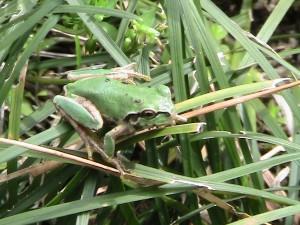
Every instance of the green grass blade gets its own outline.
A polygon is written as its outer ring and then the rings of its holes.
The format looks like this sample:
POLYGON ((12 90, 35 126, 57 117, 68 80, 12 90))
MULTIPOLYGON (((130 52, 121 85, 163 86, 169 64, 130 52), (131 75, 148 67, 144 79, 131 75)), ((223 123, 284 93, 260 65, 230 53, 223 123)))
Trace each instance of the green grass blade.
POLYGON ((255 60, 266 73, 270 75, 278 76, 277 72, 275 70, 267 60, 264 56, 249 39, 243 30, 235 23, 229 18, 218 8, 211 1, 207 0, 203 0, 202 3, 202 7, 220 24, 245 48, 251 57, 251 58, 256 59, 255 60))
MULTIPOLYGON (((53 127, 34 136, 25 140, 25 142, 38 145, 43 144, 45 144, 54 139, 61 136, 66 133, 70 131, 71 128, 65 124, 60 124, 59 126, 53 127)), ((11 146, 11 147, 4 149, 0 151, 0 164, 5 162, 18 156, 24 153, 29 150, 24 148, 15 146, 11 146)))
POLYGON ((52 12, 55 13, 77 13, 96 14, 101 14, 103 15, 116 17, 130 19, 139 19, 139 17, 131 13, 124 11, 114 9, 102 8, 94 6, 82 5, 79 6, 75 5, 62 5, 58 8, 57 8, 52 12))
POLYGON ((211 65, 211 68, 218 83, 220 87, 224 88, 229 86, 227 79, 229 79, 225 75, 225 73, 221 65, 220 59, 217 57, 219 50, 216 45, 214 38, 210 32, 210 28, 206 25, 204 20, 200 16, 192 0, 188 0, 186 1, 180 1, 181 6, 181 10, 183 11, 186 21, 186 25, 193 26, 194 34, 195 35, 200 37, 201 43, 203 50, 211 65))
MULTIPOLYGON (((294 0, 280 0, 275 7, 265 23, 264 23, 262 27, 256 36, 258 39, 264 42, 268 42, 268 41, 275 30, 286 14, 288 10, 294 2, 294 0)), ((253 60, 248 57, 250 56, 246 55, 241 62, 241 66, 252 62, 253 60)))
POLYGON ((277 82, 283 81, 279 79, 276 80, 270 81, 265 81, 254 83, 241 85, 233 87, 223 89, 213 92, 205 94, 192 98, 189 99, 176 104, 176 112, 180 113, 194 108, 202 106, 206 104, 214 102, 228 98, 236 96, 240 96, 264 90, 275 86, 277 82))
POLYGON ((52 101, 48 101, 43 105, 37 109, 31 114, 23 119, 22 120, 20 126, 20 135, 25 133, 31 129, 33 127, 45 119, 53 113, 56 111, 54 110, 56 110, 52 101))
POLYGON ((189 188, 183 188, 165 189, 155 188, 151 187, 151 188, 138 189, 130 191, 113 194, 109 194, 104 196, 91 198, 62 204, 32 211, 5 218, 0 220, 0 225, 6 225, 10 224, 19 225, 28 224, 68 215, 69 215, 86 211, 99 208, 136 201, 147 199, 154 197, 159 196, 175 193, 180 191, 184 189, 191 189, 189 188))
MULTIPOLYGON (((79 13, 79 15, 82 20, 89 29, 92 32, 95 37, 102 45, 111 56, 120 66, 124 66, 130 63, 130 61, 128 58, 117 45, 108 35, 95 21, 92 17, 85 14, 83 14, 79 13)), ((67 0, 67 2, 71 5, 75 5, 84 6, 83 2, 80 0, 67 0)))
MULTIPOLYGON (((82 192, 81 199, 88 199, 94 196, 95 190, 97 186, 97 181, 95 178, 95 173, 90 173, 88 177, 85 181, 84 187, 82 192)), ((88 225, 89 221, 89 212, 85 212, 77 216, 76 221, 76 225, 88 225)))
POLYGON ((300 212, 300 204, 292 206, 290 206, 279 209, 274 210, 264 213, 254 216, 252 216, 248 218, 242 219, 236 222, 230 223, 227 225, 238 225, 251 224, 256 225, 263 224, 279 219, 284 218, 288 216, 294 215, 300 212))
MULTIPOLYGON (((12 85, 19 76, 21 70, 31 55, 37 48, 41 40, 45 39, 44 38, 52 27, 58 22, 59 18, 59 17, 51 15, 48 19, 38 31, 34 37, 29 42, 26 48, 23 53, 22 53, 13 70, 10 77, 5 82, 3 86, 0 91, 0 104, 1 106, 3 102, 6 97, 8 92, 12 85)), ((53 7, 56 5, 55 3, 53 7)))
MULTIPOLYGON (((124 40, 127 29, 130 21, 129 18, 123 18, 121 22, 119 27, 118 32, 116 39, 116 43, 117 43, 119 47, 122 47, 124 43, 124 40)), ((126 11, 129 13, 133 13, 135 11, 137 4, 138 1, 136 0, 130 0, 126 11)))
POLYGON ((28 31, 34 26, 41 21, 41 19, 47 15, 56 7, 61 3, 61 0, 47 0, 49 1, 44 1, 44 3, 40 6, 38 10, 36 10, 23 24, 22 22, 22 26, 18 26, 18 29, 14 29, 13 31, 6 34, 7 35, 2 36, 0 43, 0 49, 7 48, 5 47, 9 46, 22 35, 28 31))

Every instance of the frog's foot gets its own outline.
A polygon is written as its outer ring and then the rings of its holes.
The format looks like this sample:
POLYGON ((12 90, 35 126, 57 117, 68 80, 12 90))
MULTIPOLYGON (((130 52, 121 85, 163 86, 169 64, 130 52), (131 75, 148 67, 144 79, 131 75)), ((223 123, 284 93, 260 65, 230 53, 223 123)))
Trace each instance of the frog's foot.
POLYGON ((120 176, 123 177, 125 175, 126 171, 126 170, 122 163, 120 163, 122 162, 117 159, 119 158, 111 158, 109 161, 109 163, 113 165, 113 167, 114 165, 116 169, 120 172, 120 176))
POLYGON ((118 161, 124 172, 125 170, 128 173, 130 173, 130 169, 132 166, 131 167, 132 163, 132 162, 129 161, 126 157, 121 154, 121 151, 118 151, 116 155, 117 155, 116 158, 118 161))
POLYGON ((88 159, 92 161, 93 161, 93 151, 90 145, 89 144, 85 144, 86 146, 86 151, 88 155, 88 159))
POLYGON ((126 66, 114 68, 111 73, 111 78, 115 79, 119 79, 125 82, 130 83, 134 83, 134 79, 142 80, 146 81, 150 81, 151 80, 150 76, 149 76, 136 72, 137 67, 136 63, 132 63, 127 65, 126 66))
POLYGON ((111 73, 106 75, 106 77, 113 79, 122 81, 122 82, 131 84, 135 84, 134 80, 136 79, 139 80, 149 81, 152 79, 148 76, 134 71, 112 71, 111 73))
POLYGON ((109 164, 113 166, 119 171, 121 176, 122 176, 126 173, 125 172, 121 164, 117 159, 113 157, 108 155, 106 151, 103 150, 100 146, 100 145, 94 138, 90 137, 89 138, 88 142, 89 141, 88 145, 90 144, 97 153, 99 153, 102 159, 109 164))

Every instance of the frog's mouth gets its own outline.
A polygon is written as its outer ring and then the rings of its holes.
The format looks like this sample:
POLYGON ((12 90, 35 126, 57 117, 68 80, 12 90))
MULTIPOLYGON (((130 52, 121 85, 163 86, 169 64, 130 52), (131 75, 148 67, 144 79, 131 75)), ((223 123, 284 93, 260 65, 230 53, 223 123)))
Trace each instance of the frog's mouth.
POLYGON ((143 111, 143 113, 131 113, 124 119, 133 126, 137 128, 143 128, 157 126, 175 125, 177 123, 175 122, 183 123, 181 122, 185 122, 188 120, 186 118, 175 113, 163 112, 154 112, 152 111, 153 114, 149 113, 146 109, 146 111, 143 111))

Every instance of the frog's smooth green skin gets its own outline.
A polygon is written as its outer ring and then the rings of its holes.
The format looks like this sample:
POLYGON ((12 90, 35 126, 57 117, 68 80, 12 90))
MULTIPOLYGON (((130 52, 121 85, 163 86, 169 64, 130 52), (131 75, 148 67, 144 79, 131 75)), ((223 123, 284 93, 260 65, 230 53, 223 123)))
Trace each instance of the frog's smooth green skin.
POLYGON ((80 125, 96 131, 102 128, 105 120, 109 124, 113 123, 117 126, 105 134, 103 147, 106 154, 110 157, 114 156, 115 144, 115 140, 121 136, 132 134, 137 130, 159 126, 164 126, 174 124, 175 119, 178 119, 178 115, 175 112, 174 106, 172 102, 170 90, 167 86, 161 85, 154 87, 147 87, 130 84, 125 84, 120 81, 104 77, 95 77, 91 78, 86 78, 67 85, 65 87, 66 96, 55 96, 54 101, 55 105, 61 110, 63 110, 66 114, 80 125))

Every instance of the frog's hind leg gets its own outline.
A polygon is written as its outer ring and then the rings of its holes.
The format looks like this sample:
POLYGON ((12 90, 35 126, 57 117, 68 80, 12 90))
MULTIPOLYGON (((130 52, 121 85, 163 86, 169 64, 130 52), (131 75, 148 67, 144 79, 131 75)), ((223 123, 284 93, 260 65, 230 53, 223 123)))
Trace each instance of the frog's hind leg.
POLYGON ((121 175, 123 175, 124 171, 120 165, 119 161, 108 155, 101 147, 102 144, 98 141, 96 136, 95 138, 95 133, 90 130, 93 129, 98 130, 103 126, 103 121, 99 112, 99 116, 97 113, 98 112, 91 102, 85 101, 85 99, 79 97, 75 99, 64 97, 66 96, 56 96, 53 101, 56 107, 61 114, 74 128, 84 143, 87 149, 88 158, 92 161, 92 149, 95 149, 96 152, 100 154, 103 160, 113 165, 120 171, 121 175))
POLYGON ((86 146, 89 159, 92 159, 92 150, 90 142, 85 130, 84 127, 94 130, 99 130, 103 125, 103 121, 100 114, 96 109, 96 107, 89 101, 86 100, 85 102, 83 98, 75 98, 75 99, 63 96, 56 96, 53 101, 55 105, 58 110, 62 115, 74 128, 76 130, 86 146))
POLYGON ((62 110, 67 114, 75 121, 83 126, 93 130, 99 130, 103 125, 103 120, 99 112, 96 107, 93 103, 86 99, 82 97, 74 97, 74 98, 57 95, 53 100, 54 103, 56 107, 62 110))
POLYGON ((142 80, 146 81, 150 81, 151 80, 150 76, 145 75, 138 72, 136 72, 137 68, 137 64, 136 63, 132 63, 127 65, 126 66, 114 68, 108 75, 107 73, 107 77, 114 79, 121 80, 124 82, 129 83, 133 83, 134 85, 134 79, 142 80))

